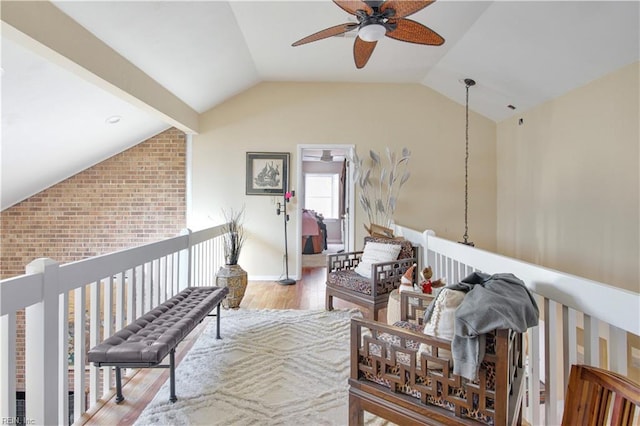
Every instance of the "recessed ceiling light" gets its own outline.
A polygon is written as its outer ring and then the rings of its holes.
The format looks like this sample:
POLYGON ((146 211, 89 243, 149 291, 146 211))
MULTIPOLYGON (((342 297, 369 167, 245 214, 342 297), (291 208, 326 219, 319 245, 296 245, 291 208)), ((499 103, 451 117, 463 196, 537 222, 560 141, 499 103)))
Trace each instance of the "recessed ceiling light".
POLYGON ((108 117, 105 121, 105 123, 110 124, 116 124, 120 122, 121 120, 121 116, 117 115, 115 115, 108 117))

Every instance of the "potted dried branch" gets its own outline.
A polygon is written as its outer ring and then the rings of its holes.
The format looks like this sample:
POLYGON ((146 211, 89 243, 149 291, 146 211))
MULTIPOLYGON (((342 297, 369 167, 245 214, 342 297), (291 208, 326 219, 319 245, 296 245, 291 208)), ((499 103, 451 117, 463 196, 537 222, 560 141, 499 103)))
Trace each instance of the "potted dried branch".
POLYGON ((238 308, 245 293, 247 284, 247 273, 238 264, 240 253, 245 241, 245 236, 243 223, 244 219, 244 209, 236 212, 232 208, 229 212, 223 210, 225 222, 223 226, 223 242, 225 265, 221 266, 217 274, 217 287, 229 287, 229 293, 222 303, 223 307, 228 308, 238 308))
POLYGON ((355 152, 351 161, 354 166, 355 180, 359 188, 359 201, 367 215, 369 224, 364 226, 371 236, 393 237, 393 232, 391 228, 399 194, 402 187, 409 178, 408 164, 411 153, 407 148, 403 148, 399 157, 387 146, 386 153, 386 161, 384 161, 379 154, 371 149, 369 153, 369 161, 365 162, 355 152))

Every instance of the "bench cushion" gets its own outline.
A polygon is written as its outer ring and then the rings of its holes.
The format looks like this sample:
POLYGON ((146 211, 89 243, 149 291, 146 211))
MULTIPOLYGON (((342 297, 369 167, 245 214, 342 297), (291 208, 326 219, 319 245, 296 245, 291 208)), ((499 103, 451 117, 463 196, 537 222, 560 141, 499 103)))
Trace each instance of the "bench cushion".
POLYGON ((190 287, 145 314, 92 349, 88 353, 88 361, 103 365, 129 364, 145 364, 152 365, 159 364, 174 347, 196 327, 201 320, 224 299, 228 292, 228 288, 212 287, 190 287))
POLYGON ((371 295, 372 291, 372 280, 364 277, 358 274, 353 270, 349 269, 350 270, 344 270, 334 271, 328 274, 327 279, 327 284, 334 287, 341 287, 349 290, 368 295, 371 295))

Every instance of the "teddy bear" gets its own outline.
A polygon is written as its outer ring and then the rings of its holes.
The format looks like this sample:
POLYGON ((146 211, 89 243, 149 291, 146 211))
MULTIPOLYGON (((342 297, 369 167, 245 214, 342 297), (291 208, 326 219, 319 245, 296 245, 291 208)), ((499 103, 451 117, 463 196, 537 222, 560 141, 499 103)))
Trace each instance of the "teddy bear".
POLYGON ((439 279, 432 281, 433 272, 431 266, 426 266, 421 273, 422 277, 421 288, 422 292, 428 294, 432 294, 433 289, 443 287, 446 285, 444 279, 439 279))

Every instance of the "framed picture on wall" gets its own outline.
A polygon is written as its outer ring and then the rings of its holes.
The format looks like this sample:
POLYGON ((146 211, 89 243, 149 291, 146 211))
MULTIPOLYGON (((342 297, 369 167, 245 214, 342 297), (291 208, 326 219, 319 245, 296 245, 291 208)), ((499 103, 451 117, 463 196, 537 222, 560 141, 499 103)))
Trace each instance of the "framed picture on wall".
POLYGON ((289 166, 289 153, 267 152, 247 152, 246 157, 246 195, 284 195, 287 185, 289 166))

